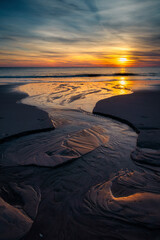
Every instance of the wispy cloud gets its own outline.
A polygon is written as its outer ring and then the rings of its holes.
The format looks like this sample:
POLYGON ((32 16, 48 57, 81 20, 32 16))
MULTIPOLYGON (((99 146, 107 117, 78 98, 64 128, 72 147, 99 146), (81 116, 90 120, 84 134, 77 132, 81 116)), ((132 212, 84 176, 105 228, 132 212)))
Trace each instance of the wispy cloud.
MULTIPOLYGON (((159 52, 160 48, 160 37, 159 33, 160 27, 160 1, 156 0, 152 1, 148 0, 116 0, 112 1, 100 0, 26 0, 6 0, 0 2, 0 44, 3 51, 3 62, 12 61, 13 52, 15 57, 24 54, 28 58, 33 58, 32 53, 45 59, 52 56, 59 59, 67 58, 77 55, 89 54, 93 57, 105 57, 108 55, 119 54, 117 49, 126 49, 123 54, 133 54, 138 57, 143 56, 154 57, 160 55, 152 55, 151 53, 159 52), (46 54, 47 51, 56 53, 50 54, 46 54)), ((157 58, 157 65, 160 63, 157 58)))

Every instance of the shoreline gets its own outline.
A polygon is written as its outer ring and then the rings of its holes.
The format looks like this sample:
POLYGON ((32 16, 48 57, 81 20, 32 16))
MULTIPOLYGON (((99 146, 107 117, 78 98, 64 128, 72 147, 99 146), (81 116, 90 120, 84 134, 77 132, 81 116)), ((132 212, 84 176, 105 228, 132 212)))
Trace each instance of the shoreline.
MULTIPOLYGON (((133 93, 124 95, 119 95, 100 100, 96 104, 93 110, 92 114, 101 116, 113 119, 122 123, 126 124, 134 130, 138 135, 137 143, 137 147, 145 148, 158 149, 160 148, 160 114, 155 106, 160 100, 160 91, 146 90, 142 91, 134 91, 133 93), (145 101, 151 97, 153 102, 150 102, 149 108, 154 107, 152 113, 148 112, 144 108, 145 101), (151 118, 156 121, 144 122, 147 118, 151 118), (141 105, 141 112, 135 108, 141 105), (128 106, 131 102, 131 108, 128 106), (158 115, 154 117, 153 113, 158 115), (134 113, 134 116, 131 120, 131 118, 134 113), (139 102, 140 99, 143 102, 139 102), (147 142, 147 137, 149 139, 147 142)), ((55 129, 51 120, 49 117, 47 112, 38 108, 38 107, 25 104, 19 101, 28 96, 28 93, 19 92, 12 89, 16 87, 14 86, 19 86, 20 84, 14 85, 1 85, 0 88, 0 109, 1 107, 0 122, 1 127, 0 130, 0 143, 6 142, 20 137, 38 133, 43 132, 51 131, 55 129), (12 125, 9 125, 10 120, 12 121, 12 125), (7 114, 7 105, 9 110, 7 114)))
POLYGON ((48 113, 34 106, 27 105, 22 103, 20 103, 20 100, 28 96, 26 93, 22 93, 17 91, 14 91, 15 86, 19 86, 19 84, 14 85, 4 85, 0 86, 0 110, 1 108, 0 117, 0 143, 23 136, 49 130, 53 130, 55 128, 54 127, 51 120, 48 115, 48 113))
POLYGON ((107 117, 110 117, 119 121, 127 124, 134 130, 138 133, 137 146, 143 148, 160 149, 160 109, 159 105, 160 99, 160 91, 154 91, 149 90, 147 91, 136 91, 131 94, 115 96, 98 101, 93 110, 93 113, 107 117))
MULTIPOLYGON (((158 149, 160 148, 160 114, 158 111, 158 102, 160 102, 160 91, 145 90, 143 91, 134 91, 133 93, 124 95, 119 95, 100 100, 96 104, 93 110, 92 114, 101 116, 113 119, 122 123, 126 124, 134 130, 138 135, 137 143, 137 147, 145 148, 158 149), (152 107, 152 112, 147 111, 144 107, 145 102, 146 104, 146 99, 152 99, 148 106, 151 110, 152 107), (137 111, 137 106, 139 107, 141 105, 140 110, 137 111), (152 118, 147 122, 145 122, 147 118, 152 118), (133 115, 135 116, 131 119, 133 115)), ((51 131, 55 129, 49 117, 47 112, 38 108, 39 107, 28 105, 19 101, 28 96, 28 94, 22 92, 14 91, 15 86, 19 86, 20 84, 14 85, 4 85, 0 86, 0 109, 1 107, 0 122, 1 127, 0 130, 0 144, 20 137, 38 133, 43 132, 51 131), (12 123, 11 125, 7 124, 11 121, 12 123), (8 108, 10 111, 6 112, 8 108)))
MULTIPOLYGON (((95 240, 105 237, 107 240, 113 234, 113 239, 118 236, 114 233, 115 227, 119 226, 119 232, 122 226, 124 230, 118 235, 119 239, 123 237, 131 236, 134 231, 134 239, 150 239, 152 235, 158 236, 160 232, 154 228, 159 226, 159 217, 158 212, 159 206, 159 189, 157 176, 150 177, 149 171, 144 174, 137 165, 148 165, 157 171, 158 155, 149 155, 150 158, 145 159, 143 153, 135 151, 137 135, 125 124, 119 124, 118 122, 96 117, 83 115, 86 120, 87 116, 89 125, 82 126, 73 128, 74 124, 69 128, 68 124, 60 131, 59 129, 49 133, 32 136, 5 143, 4 144, 1 151, 2 155, 0 167, 2 173, 1 176, 0 197, 2 210, 1 217, 1 223, 5 222, 0 235, 7 239, 7 233, 15 239, 21 239, 26 240, 39 239, 43 237, 48 240, 57 239, 61 238, 60 231, 65 232, 62 238, 69 239, 91 239, 95 240), (151 214, 154 213, 153 218, 145 219, 146 214, 151 214), (125 202, 118 201, 122 197, 125 196, 125 202), (123 209, 117 215, 117 207, 123 209), (152 157, 155 162, 155 166, 152 165, 152 157), (95 118, 100 121, 91 122, 95 118), (127 230, 128 222, 131 227, 127 230), (158 198, 154 198, 157 192, 158 198), (6 231, 10 226, 10 232, 6 231), (141 221, 137 220, 137 211, 138 217, 141 221), (73 164, 63 164, 69 162, 73 164), (154 207, 156 203, 158 208, 154 207), (147 183, 145 187, 143 183, 147 183), (127 211, 128 207, 131 211, 127 211), (71 229, 70 233, 67 229, 71 229), (13 222, 12 227, 10 222, 13 222)), ((23 104, 17 104, 15 100, 20 96, 26 96, 26 94, 7 92, 7 86, 4 94, 8 95, 8 109, 12 107, 12 111, 16 110, 22 112, 28 107, 28 114, 35 111, 41 115, 48 117, 47 113, 34 107, 23 104)), ((28 119, 32 120, 30 114, 26 120, 24 115, 17 114, 25 120, 27 128, 28 119)), ((34 124, 42 122, 35 117, 34 124)), ((81 121, 81 113, 75 117, 81 121)), ((9 116, 6 122, 6 126, 10 121, 9 116)), ((16 129, 20 132, 20 127, 16 129)))
POLYGON ((138 134, 140 133, 140 130, 136 127, 130 122, 125 119, 121 118, 120 117, 105 113, 106 114, 94 111, 93 114, 96 115, 105 117, 110 118, 117 121, 121 123, 123 123, 129 126, 130 127, 138 134))

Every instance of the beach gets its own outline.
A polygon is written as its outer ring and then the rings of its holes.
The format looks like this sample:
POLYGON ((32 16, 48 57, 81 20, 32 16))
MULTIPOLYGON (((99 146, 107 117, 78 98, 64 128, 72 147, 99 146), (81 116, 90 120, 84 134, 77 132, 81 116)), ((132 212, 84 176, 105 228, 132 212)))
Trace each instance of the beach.
POLYGON ((53 128, 53 125, 51 121, 48 116, 48 114, 43 111, 40 110, 35 107, 24 105, 23 105, 17 102, 21 100, 21 99, 27 96, 27 94, 23 93, 17 93, 13 90, 13 86, 11 85, 2 85, 4 86, 0 86, 0 110, 1 108, 0 115, 0 139, 3 139, 8 138, 12 136, 24 133, 30 131, 38 130, 42 129, 53 128))
POLYGON ((153 119, 160 96, 159 92, 143 92, 109 98, 98 102, 94 109, 97 115, 68 110, 49 110, 50 116, 45 112, 35 107, 19 103, 19 100, 28 95, 13 91, 13 86, 0 86, 1 96, 1 102, 4 108, 0 115, 3 126, 1 131, 0 190, 1 202, 0 231, 2 239, 78 239, 152 239, 157 239, 160 233, 159 228, 160 224, 159 211, 160 194, 159 189, 159 147, 157 137, 148 140, 143 136, 141 141, 141 132, 147 129, 144 134, 154 131, 158 131, 159 126, 158 115, 153 119), (151 120, 149 124, 140 119, 135 107, 138 103, 139 97, 143 100, 150 99, 152 94, 152 100, 146 111, 142 103, 143 113, 151 120), (130 97, 136 95, 132 111, 134 118, 130 115, 130 97), (116 114, 113 110, 118 112, 123 106, 123 98, 127 103, 124 111, 120 111, 121 115, 116 114), (97 113, 112 116, 119 120, 98 116, 97 113), (140 131, 137 143, 137 131, 140 131), (54 119, 57 127, 53 127, 54 119), (56 123, 62 118, 61 124, 56 123), (114 108, 108 108, 114 104, 114 108), (145 146, 141 148, 142 142, 145 146), (132 123, 127 126, 127 122, 132 123), (139 127, 144 124, 142 129, 139 127), (79 124, 76 123, 79 118, 79 124))
POLYGON ((0 8, 0 240, 133 240, 160 240, 160 40, 159 30, 160 22, 160 1, 117 0, 113 1, 95 0, 49 0, 45 1, 39 0, 26 1, 22 0, 7 0, 1 1, 0 8))
POLYGON ((107 99, 102 100, 98 102, 93 110, 94 113, 106 116, 111 117, 120 121, 125 122, 135 129, 139 134, 137 144, 140 147, 155 149, 160 149, 160 108, 159 104, 160 100, 160 91, 137 91, 129 95, 117 96, 107 99))

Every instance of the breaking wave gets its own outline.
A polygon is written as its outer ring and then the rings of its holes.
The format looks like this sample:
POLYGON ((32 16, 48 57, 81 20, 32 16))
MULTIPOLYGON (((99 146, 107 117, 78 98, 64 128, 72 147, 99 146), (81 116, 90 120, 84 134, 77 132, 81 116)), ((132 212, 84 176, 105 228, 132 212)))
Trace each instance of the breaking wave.
POLYGON ((88 78, 97 77, 102 77, 113 76, 111 77, 118 76, 155 76, 155 74, 153 75, 154 74, 149 75, 151 74, 145 74, 147 75, 143 74, 129 73, 115 73, 113 74, 81 74, 65 75, 20 75, 22 76, 18 75, 6 75, 0 76, 0 78, 75 78, 79 77, 81 78, 90 77, 88 78))

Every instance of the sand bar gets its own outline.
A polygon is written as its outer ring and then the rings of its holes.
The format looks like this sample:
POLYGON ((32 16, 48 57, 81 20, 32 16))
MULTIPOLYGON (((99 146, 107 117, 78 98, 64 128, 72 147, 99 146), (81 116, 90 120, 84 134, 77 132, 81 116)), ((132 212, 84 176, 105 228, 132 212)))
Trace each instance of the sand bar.
POLYGON ((5 86, 0 86, 0 137, 1 141, 2 139, 10 137, 11 135, 15 135, 24 133, 24 136, 28 132, 36 132, 40 130, 46 129, 53 128, 53 125, 47 113, 33 106, 31 106, 19 103, 17 104, 18 101, 27 96, 27 94, 13 91, 13 85, 3 85, 5 86))
POLYGON ((111 117, 116 118, 124 122, 129 123, 137 129, 141 131, 140 132, 137 143, 139 147, 143 147, 156 149, 160 149, 160 91, 137 91, 132 94, 123 95, 119 96, 116 96, 99 101, 96 105, 93 111, 94 113, 111 117))

